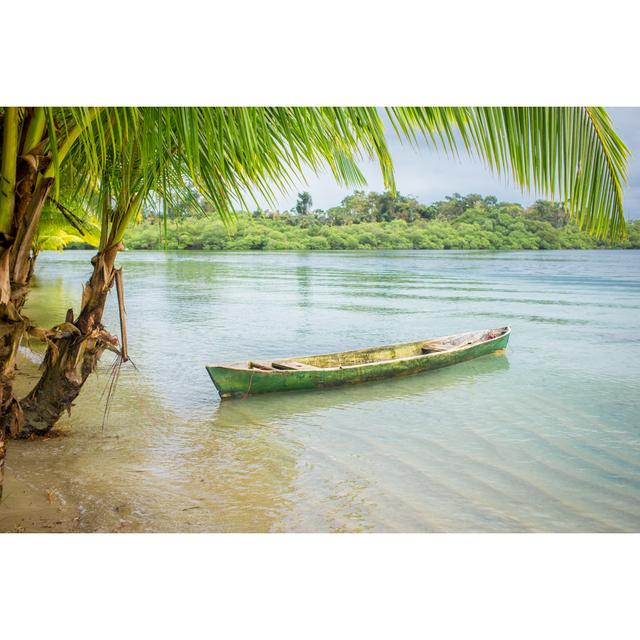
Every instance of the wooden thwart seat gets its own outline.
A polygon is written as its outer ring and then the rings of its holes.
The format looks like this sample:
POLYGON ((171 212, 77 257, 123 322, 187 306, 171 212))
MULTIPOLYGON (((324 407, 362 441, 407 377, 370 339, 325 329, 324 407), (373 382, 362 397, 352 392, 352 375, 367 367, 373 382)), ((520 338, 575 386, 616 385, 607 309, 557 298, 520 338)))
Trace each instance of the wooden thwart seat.
POLYGON ((274 368, 270 363, 266 362, 253 361, 249 361, 248 366, 249 369, 256 369, 268 371, 270 370, 274 370, 274 368))
POLYGON ((276 361, 272 362, 258 361, 251 361, 248 363, 250 369, 257 369, 266 371, 283 370, 317 370, 320 368, 311 365, 294 361, 280 362, 276 361))
POLYGON ((421 350, 423 354, 437 353, 447 351, 451 348, 450 345, 434 344, 428 344, 422 346, 421 350))
POLYGON ((280 362, 275 361, 271 363, 274 369, 287 370, 316 370, 320 368, 312 365, 307 364, 294 361, 280 362))

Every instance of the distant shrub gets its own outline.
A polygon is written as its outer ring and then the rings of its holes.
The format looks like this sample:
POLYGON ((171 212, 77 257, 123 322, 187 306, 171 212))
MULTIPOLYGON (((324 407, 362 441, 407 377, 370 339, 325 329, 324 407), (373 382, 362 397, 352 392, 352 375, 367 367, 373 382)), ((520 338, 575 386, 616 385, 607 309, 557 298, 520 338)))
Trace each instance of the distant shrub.
POLYGON ((594 239, 571 222, 560 205, 539 201, 527 209, 512 203, 500 203, 492 196, 484 198, 478 195, 461 196, 457 194, 427 207, 410 198, 392 199, 389 194, 366 194, 359 192, 345 199, 340 207, 303 215, 283 214, 246 216, 240 214, 232 231, 228 231, 219 219, 208 217, 189 217, 168 222, 165 237, 162 221, 153 217, 129 229, 125 241, 127 248, 134 249, 249 250, 275 251, 286 250, 321 250, 418 249, 516 250, 582 249, 605 248, 640 248, 640 221, 629 222, 627 238, 613 243, 594 239))

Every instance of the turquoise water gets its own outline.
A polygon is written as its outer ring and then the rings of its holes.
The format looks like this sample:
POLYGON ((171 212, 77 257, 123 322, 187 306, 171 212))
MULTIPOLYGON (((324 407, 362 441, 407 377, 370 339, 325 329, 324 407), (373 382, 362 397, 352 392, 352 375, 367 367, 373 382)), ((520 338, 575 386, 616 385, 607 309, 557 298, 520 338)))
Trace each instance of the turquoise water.
MULTIPOLYGON (((0 528, 157 531, 634 531, 640 530, 640 331, 640 251, 485 252, 390 251, 351 253, 193 253, 128 252, 123 255, 130 351, 137 368, 123 367, 107 423, 103 428, 104 400, 96 402, 108 382, 110 356, 105 356, 101 374, 84 391, 72 415, 61 422, 62 437, 41 442, 11 443, 5 501, 0 509, 0 528), (514 331, 506 355, 490 356, 428 374, 346 388, 275 395, 220 402, 203 365, 242 359, 321 353, 507 325, 514 331)), ((42 324, 60 323, 68 306, 77 308, 92 253, 72 251, 41 255, 28 313, 42 324)), ((111 299, 105 324, 117 332, 116 301, 111 299)), ((35 377, 34 366, 24 361, 22 385, 35 377)))

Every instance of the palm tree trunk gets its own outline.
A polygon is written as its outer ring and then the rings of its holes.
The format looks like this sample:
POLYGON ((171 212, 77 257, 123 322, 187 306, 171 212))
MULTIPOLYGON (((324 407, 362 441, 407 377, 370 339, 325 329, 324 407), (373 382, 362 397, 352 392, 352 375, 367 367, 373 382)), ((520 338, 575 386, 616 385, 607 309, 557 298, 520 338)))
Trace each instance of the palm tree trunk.
POLYGON ((27 161, 20 161, 19 166, 18 181, 15 190, 15 209, 12 228, 9 234, 3 235, 4 246, 0 258, 0 496, 1 498, 4 474, 5 440, 7 435, 17 436, 24 423, 20 404, 14 396, 13 385, 15 377, 17 352, 23 336, 29 325, 28 319, 22 314, 34 268, 35 258, 31 251, 34 234, 45 202, 53 181, 52 179, 41 179, 38 183, 36 168, 27 161))
POLYGON ((14 318, 13 312, 14 306, 10 303, 0 305, 0 498, 2 494, 2 489, 4 476, 5 446, 5 441, 7 433, 17 433, 21 424, 21 415, 20 406, 13 394, 13 385, 15 374, 16 354, 23 332, 23 324, 14 318))
POLYGON ((23 426, 18 437, 26 437, 32 434, 46 434, 66 411, 70 412, 71 407, 89 376, 95 369, 101 356, 105 349, 115 350, 118 344, 117 338, 109 334, 101 323, 108 294, 114 283, 114 266, 117 253, 124 245, 119 243, 99 252, 93 259, 93 274, 84 287, 82 309, 75 323, 71 323, 57 336, 52 337, 43 364, 44 369, 39 381, 29 394, 20 402, 23 415, 23 426))

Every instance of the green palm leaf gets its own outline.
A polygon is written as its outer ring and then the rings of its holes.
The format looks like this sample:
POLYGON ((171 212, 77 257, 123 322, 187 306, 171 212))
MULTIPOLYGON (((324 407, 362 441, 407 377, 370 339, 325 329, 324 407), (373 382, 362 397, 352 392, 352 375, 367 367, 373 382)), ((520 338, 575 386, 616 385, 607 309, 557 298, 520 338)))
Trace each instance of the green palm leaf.
POLYGON ((523 189, 561 200, 580 227, 596 237, 624 235, 623 190, 626 180, 629 151, 614 131, 610 118, 604 108, 594 107, 399 107, 387 109, 389 116, 401 137, 412 139, 416 130, 422 133, 429 143, 454 154, 462 147, 486 162, 490 169, 499 174, 508 176, 523 189))
MULTIPOLYGON (((386 187, 395 193, 395 180, 385 124, 379 109, 371 107, 147 107, 137 108, 71 109, 50 131, 66 142, 52 142, 54 161, 62 181, 72 183, 75 195, 93 201, 93 208, 106 211, 104 243, 118 242, 145 202, 161 197, 166 206, 188 197, 194 186, 228 227, 233 225, 236 209, 250 209, 263 199, 273 206, 278 195, 290 190, 304 180, 305 172, 328 169, 340 184, 358 186, 365 184, 357 163, 364 157, 376 158, 386 187), (54 159, 62 149, 66 158, 64 166, 54 159)), ((398 137, 413 144, 419 135, 436 148, 453 155, 464 149, 484 161, 493 172, 508 177, 523 189, 562 201, 578 224, 596 237, 624 235, 625 229, 622 201, 629 152, 614 131, 606 110, 593 107, 393 107, 385 110, 398 137)))

